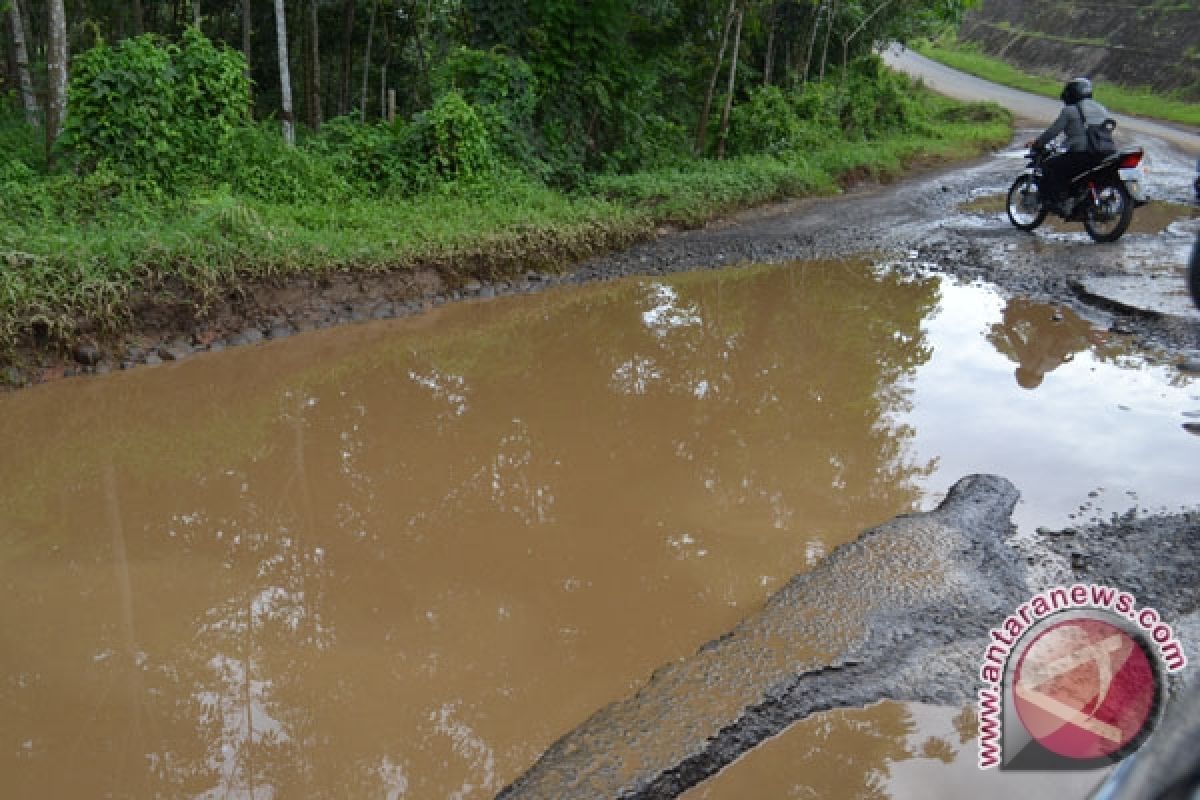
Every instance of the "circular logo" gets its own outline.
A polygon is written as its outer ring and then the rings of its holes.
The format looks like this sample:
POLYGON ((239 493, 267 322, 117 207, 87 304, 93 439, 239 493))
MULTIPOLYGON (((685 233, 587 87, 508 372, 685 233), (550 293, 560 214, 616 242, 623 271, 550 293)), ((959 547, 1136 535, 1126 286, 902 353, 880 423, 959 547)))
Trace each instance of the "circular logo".
POLYGON ((1102 619, 1074 618, 1049 626, 1032 640, 1021 656, 1014 675, 1013 698, 1018 717, 1030 736, 1051 752, 1070 759, 1091 759, 1108 756, 1131 746, 1136 746, 1151 723, 1160 693, 1159 677, 1141 639, 1102 619))

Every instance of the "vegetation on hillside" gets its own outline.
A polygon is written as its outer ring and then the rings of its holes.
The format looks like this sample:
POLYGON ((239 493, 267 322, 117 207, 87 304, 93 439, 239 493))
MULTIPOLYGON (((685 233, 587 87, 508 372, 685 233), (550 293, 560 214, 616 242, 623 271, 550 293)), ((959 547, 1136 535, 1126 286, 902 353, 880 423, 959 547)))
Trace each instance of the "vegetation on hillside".
MULTIPOLYGON (((925 56, 960 70, 997 83, 1048 97, 1057 98, 1062 90, 1063 81, 1058 77, 1030 74, 1002 60, 985 54, 973 43, 960 41, 952 34, 944 34, 933 39, 915 42, 912 48, 925 56)), ((1177 97, 1167 96, 1146 87, 1130 87, 1104 82, 1097 85, 1096 96, 1109 110, 1150 118, 1196 126, 1200 126, 1200 104, 1177 97)))
POLYGON ((209 301, 240 281, 342 269, 375 270, 458 264, 484 276, 527 265, 544 266, 629 242, 664 222, 692 225, 722 211, 801 192, 834 191, 845 174, 889 174, 920 153, 954 154, 1006 139, 1008 116, 994 107, 955 105, 884 69, 872 51, 878 42, 921 34, 961 13, 961 4, 867 2, 711 0, 446 0, 437 4, 382 0, 277 0, 274 15, 268 4, 177 0, 116 4, 92 0, 71 5, 85 14, 54 32, 55 15, 29 20, 26 1, 0 0, 7 8, 8 100, 0 112, 0 348, 30 336, 68 343, 82 330, 116 330, 130 323, 131 299, 170 290, 202 312, 209 301), (72 53, 61 127, 45 124, 55 91, 49 55, 62 37, 72 53), (303 77, 294 108, 289 83, 293 70, 303 77), (13 34, 25 30, 23 58, 13 34))

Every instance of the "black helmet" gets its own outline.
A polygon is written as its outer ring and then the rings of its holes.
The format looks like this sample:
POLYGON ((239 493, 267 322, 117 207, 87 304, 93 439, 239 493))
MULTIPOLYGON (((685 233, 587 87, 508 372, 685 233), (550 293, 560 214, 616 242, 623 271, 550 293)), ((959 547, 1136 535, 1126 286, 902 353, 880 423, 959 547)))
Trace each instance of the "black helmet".
POLYGON ((1082 77, 1078 77, 1067 82, 1060 96, 1063 103, 1069 105, 1075 104, 1086 98, 1091 98, 1093 95, 1092 84, 1090 80, 1082 77))

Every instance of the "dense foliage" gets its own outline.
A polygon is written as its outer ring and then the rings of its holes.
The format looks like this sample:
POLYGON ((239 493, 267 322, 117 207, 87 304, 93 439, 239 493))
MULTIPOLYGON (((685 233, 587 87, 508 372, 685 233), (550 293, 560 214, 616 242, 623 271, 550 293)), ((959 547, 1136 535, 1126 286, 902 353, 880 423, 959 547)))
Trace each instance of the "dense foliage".
POLYGON ((213 173, 232 133, 249 120, 249 88, 242 56, 226 47, 219 49, 193 27, 186 30, 179 45, 164 42, 152 34, 125 39, 113 48, 102 42, 74 59, 69 95, 70 113, 60 145, 85 173, 106 168, 124 176, 168 186, 213 173))
MULTIPOLYGON (((0 351, 28 334, 69 342, 81 330, 121 327, 129 320, 131 296, 153 294, 167 275, 201 314, 210 299, 240 280, 303 270, 371 269, 470 262, 477 274, 574 257, 624 243, 664 222, 692 224, 721 211, 800 192, 833 190, 846 171, 891 172, 916 153, 995 141, 1005 135, 1007 120, 990 110, 969 121, 945 117, 949 105, 883 68, 872 52, 877 43, 952 19, 964 6, 955 0, 863 0, 602 0, 585 4, 558 0, 287 0, 288 60, 300 90, 291 114, 283 107, 273 4, 234 1, 147 0, 134 4, 82 0, 72 3, 70 85, 65 128, 54 147, 17 75, 12 16, 4 32, 9 50, 0 105, 0 351), (281 134, 280 122, 294 120, 300 130, 294 146, 281 134)), ((46 93, 46 23, 23 1, 30 76, 41 99, 46 93)))

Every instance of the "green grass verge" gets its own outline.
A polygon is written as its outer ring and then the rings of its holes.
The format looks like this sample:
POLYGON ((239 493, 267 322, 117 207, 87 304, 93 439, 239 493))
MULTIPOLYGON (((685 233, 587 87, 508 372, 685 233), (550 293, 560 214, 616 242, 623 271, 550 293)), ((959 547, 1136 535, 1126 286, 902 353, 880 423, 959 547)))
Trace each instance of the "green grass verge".
MULTIPOLYGON (((973 45, 948 38, 932 42, 921 42, 913 45, 913 49, 927 57, 959 70, 1006 86, 1057 99, 1062 91, 1062 80, 1023 72, 1005 61, 986 55, 973 45)), ((1146 88, 1129 88, 1110 83, 1102 83, 1096 87, 1096 99, 1111 110, 1149 118, 1195 126, 1200 126, 1200 104, 1166 96, 1146 88)))
MULTIPOLYGON (((786 197, 835 191, 846 176, 892 176, 916 159, 965 157, 1009 141, 1012 118, 997 106, 961 106, 931 95, 925 99, 932 121, 919 132, 877 141, 834 141, 819 150, 775 156, 753 156, 723 161, 697 160, 683 168, 595 178, 584 190, 568 194, 511 174, 482 185, 457 186, 407 199, 363 199, 346 202, 272 205, 236 197, 225 188, 174 200, 106 196, 103 181, 98 181, 92 214, 61 215, 54 210, 0 216, 0 351, 9 350, 31 329, 56 342, 70 343, 81 328, 116 331, 133 326, 132 310, 138 297, 160 300, 175 297, 202 311, 205 304, 241 282, 312 275, 337 270, 389 270, 432 267, 454 279, 495 276, 519 268, 562 269, 584 256, 632 243, 665 223, 695 225, 720 214, 786 197)), ((33 189, 11 183, 2 187, 12 197, 33 189)))

